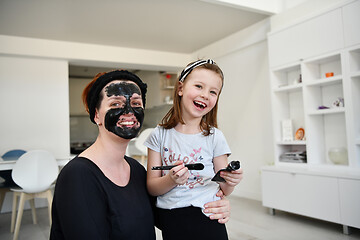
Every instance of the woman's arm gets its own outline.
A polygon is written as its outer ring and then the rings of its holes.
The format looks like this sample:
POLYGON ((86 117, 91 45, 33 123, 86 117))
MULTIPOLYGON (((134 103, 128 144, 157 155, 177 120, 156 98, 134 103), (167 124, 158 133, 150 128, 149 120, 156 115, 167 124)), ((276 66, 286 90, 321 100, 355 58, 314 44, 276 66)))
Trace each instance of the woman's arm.
POLYGON ((178 161, 173 164, 178 166, 171 169, 167 175, 161 177, 161 170, 151 170, 152 167, 156 166, 160 166, 162 165, 160 153, 152 150, 148 148, 148 153, 147 176, 147 187, 150 194, 154 196, 158 196, 166 193, 172 189, 177 185, 181 185, 185 184, 189 176, 189 171, 184 165, 182 161, 178 161))
POLYGON ((221 197, 221 199, 219 200, 207 203, 204 206, 204 212, 207 213, 213 213, 208 217, 213 220, 218 220, 218 222, 224 224, 229 221, 230 217, 230 203, 228 199, 226 199, 226 198, 221 190, 217 193, 217 197, 221 197))

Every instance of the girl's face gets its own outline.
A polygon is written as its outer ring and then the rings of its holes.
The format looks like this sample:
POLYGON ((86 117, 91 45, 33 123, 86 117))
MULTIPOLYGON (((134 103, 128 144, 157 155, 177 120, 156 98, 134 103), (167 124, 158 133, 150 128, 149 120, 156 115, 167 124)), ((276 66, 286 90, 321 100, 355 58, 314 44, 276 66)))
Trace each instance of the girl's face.
POLYGON ((178 94, 182 97, 180 103, 182 114, 182 116, 184 119, 188 117, 193 118, 201 118, 212 110, 215 105, 216 105, 219 93, 220 93, 222 85, 222 81, 220 76, 216 73, 210 70, 202 68, 196 68, 188 75, 184 83, 180 83, 178 94))
POLYGON ((106 85, 102 91, 103 97, 99 110, 97 111, 96 118, 97 123, 103 123, 106 129, 120 137, 126 139, 132 139, 138 135, 144 119, 144 111, 140 88, 133 82, 121 80, 115 80, 106 85))

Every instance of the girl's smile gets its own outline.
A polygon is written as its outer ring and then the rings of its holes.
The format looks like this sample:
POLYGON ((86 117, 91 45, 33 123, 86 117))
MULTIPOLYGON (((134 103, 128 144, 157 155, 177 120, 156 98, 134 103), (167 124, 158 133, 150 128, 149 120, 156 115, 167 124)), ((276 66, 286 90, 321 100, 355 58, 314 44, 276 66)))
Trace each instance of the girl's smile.
POLYGON ((194 104, 197 108, 204 109, 208 106, 206 104, 200 101, 194 101, 194 104))

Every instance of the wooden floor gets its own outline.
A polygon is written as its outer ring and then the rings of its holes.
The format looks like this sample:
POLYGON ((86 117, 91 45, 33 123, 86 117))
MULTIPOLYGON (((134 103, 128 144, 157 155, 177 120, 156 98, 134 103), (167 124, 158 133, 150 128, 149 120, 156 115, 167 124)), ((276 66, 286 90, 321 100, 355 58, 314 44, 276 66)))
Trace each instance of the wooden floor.
MULTIPOLYGON (((268 209, 262 207, 261 202, 242 198, 230 197, 232 210, 231 219, 227 224, 228 231, 230 240, 305 240, 349 240, 360 239, 360 229, 351 229, 352 234, 348 235, 343 234, 341 225, 331 223, 300 216, 278 211, 273 216, 268 213, 268 209)), ((37 209, 38 222, 37 226, 32 224, 31 212, 28 210, 24 212, 22 224, 20 230, 19 240, 49 240, 49 228, 47 208, 37 209)), ((13 236, 10 232, 11 213, 4 213, 0 215, 0 240, 11 240, 13 236)), ((160 234, 156 239, 161 240, 160 234)))

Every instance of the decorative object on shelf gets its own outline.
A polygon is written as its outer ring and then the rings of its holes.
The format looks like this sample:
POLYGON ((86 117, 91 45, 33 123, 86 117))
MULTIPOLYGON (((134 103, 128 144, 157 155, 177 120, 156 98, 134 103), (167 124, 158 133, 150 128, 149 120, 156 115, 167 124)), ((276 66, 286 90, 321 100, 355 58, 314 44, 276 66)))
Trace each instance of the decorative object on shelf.
POLYGON ((348 163, 348 156, 347 149, 344 147, 333 147, 329 149, 328 154, 330 161, 334 163, 335 164, 347 165, 348 163))
POLYGON ((332 72, 329 72, 325 73, 325 75, 326 79, 327 78, 335 76, 334 75, 334 73, 332 72))
POLYGON ((335 107, 344 107, 344 98, 340 97, 339 97, 333 102, 332 106, 335 107))
POLYGON ((172 86, 171 85, 171 75, 170 74, 166 74, 166 87, 172 86))
POLYGON ((298 84, 302 82, 302 76, 300 73, 299 78, 294 79, 293 83, 294 85, 298 84))
POLYGON ((293 132, 292 121, 291 119, 287 119, 282 121, 282 140, 285 141, 292 141, 293 139, 293 132))
POLYGON ((166 96, 164 99, 165 104, 172 104, 173 102, 173 101, 170 96, 166 96))
POLYGON ((281 155, 279 159, 280 162, 284 162, 299 163, 306 163, 307 161, 307 156, 306 151, 300 151, 296 150, 294 151, 286 152, 282 154, 281 155))
POLYGON ((329 109, 329 107, 321 105, 322 106, 318 106, 318 110, 327 109, 329 109))
POLYGON ((296 131, 295 136, 295 140, 304 140, 305 136, 305 130, 302 128, 300 128, 296 131))

